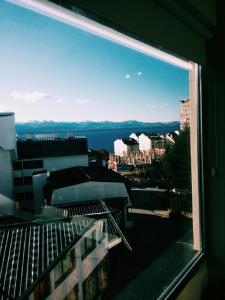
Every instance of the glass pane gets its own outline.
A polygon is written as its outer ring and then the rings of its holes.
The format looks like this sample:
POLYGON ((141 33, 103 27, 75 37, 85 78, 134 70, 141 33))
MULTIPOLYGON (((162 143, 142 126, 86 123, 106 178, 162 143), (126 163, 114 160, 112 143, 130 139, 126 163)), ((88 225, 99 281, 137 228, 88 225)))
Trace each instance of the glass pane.
MULTIPOLYGON (((0 257, 2 264, 0 271, 1 296, 41 298, 47 289, 52 299, 124 299, 128 288, 131 300, 135 294, 132 289, 137 289, 141 299, 143 291, 148 291, 148 299, 156 299, 199 251, 193 244, 193 220, 192 203, 198 200, 192 192, 193 172, 197 171, 197 163, 193 163, 192 153, 197 147, 193 142, 192 136, 197 134, 194 115, 196 104, 189 94, 189 70, 185 61, 178 66, 156 58, 149 53, 152 48, 137 41, 137 47, 128 47, 128 43, 103 38, 70 23, 57 19, 3 0, 0 4, 1 15, 0 26, 3 42, 0 48, 1 61, 0 118, 0 257), (43 279, 49 275, 48 290, 43 279)), ((116 33, 121 39, 131 41, 128 37, 116 33)), ((90 26, 95 26, 85 19, 90 26)), ((75 14, 73 18, 81 18, 75 14)))

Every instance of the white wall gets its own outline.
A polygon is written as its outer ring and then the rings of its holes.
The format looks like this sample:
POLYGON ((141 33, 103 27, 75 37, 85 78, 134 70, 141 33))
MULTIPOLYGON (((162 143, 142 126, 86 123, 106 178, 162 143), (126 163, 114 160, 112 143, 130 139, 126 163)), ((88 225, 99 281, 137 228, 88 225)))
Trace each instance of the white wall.
POLYGON ((141 134, 139 137, 139 147, 140 151, 144 151, 151 150, 152 146, 150 138, 144 134, 141 134))
POLYGON ((15 198, 14 197, 14 187, 13 172, 13 168, 11 158, 10 151, 2 150, 4 149, 0 148, 0 193, 11 199, 15 198))
POLYGON ((15 122, 15 118, 14 114, 7 115, 7 113, 6 112, 6 116, 0 114, 0 147, 1 147, 6 150, 14 150, 16 154, 16 135, 15 122))
POLYGON ((123 141, 121 140, 123 139, 116 139, 118 140, 114 141, 114 151, 115 155, 120 156, 124 156, 124 152, 125 152, 129 151, 127 145, 125 145, 123 141))
POLYGON ((131 138, 137 141, 138 143, 139 141, 139 136, 138 136, 134 133, 132 133, 128 136, 131 138))
POLYGON ((53 191, 51 202, 52 205, 60 205, 69 203, 73 203, 92 200, 100 199, 104 198, 121 197, 127 197, 129 203, 129 196, 126 188, 124 183, 110 182, 95 182, 87 182, 67 187, 57 189, 53 191))
MULTIPOLYGON (((64 299, 73 288, 78 284, 79 299, 82 300, 83 298, 83 287, 82 285, 85 280, 92 272, 101 262, 105 257, 108 253, 107 246, 107 237, 100 243, 96 242, 96 247, 83 261, 81 258, 81 242, 86 236, 90 236, 90 233, 95 229, 97 234, 98 230, 98 226, 100 221, 96 221, 92 227, 86 232, 76 244, 74 248, 76 257, 76 267, 65 279, 57 288, 53 290, 51 294, 47 298, 47 300, 59 300, 64 299)), ((52 284, 54 287, 54 270, 51 273, 51 278, 53 282, 52 284)))

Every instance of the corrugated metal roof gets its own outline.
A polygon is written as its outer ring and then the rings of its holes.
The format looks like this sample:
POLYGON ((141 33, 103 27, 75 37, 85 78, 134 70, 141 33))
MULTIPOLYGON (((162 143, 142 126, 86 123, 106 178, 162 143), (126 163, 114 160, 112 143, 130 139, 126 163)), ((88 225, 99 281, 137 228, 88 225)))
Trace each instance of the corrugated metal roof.
POLYGON ((14 226, 0 227, 0 259, 1 263, 0 268, 0 286, 5 296, 0 296, 1 300, 7 299, 5 295, 9 295, 14 299, 21 296, 34 284, 47 269, 53 265, 70 245, 74 244, 87 229, 93 221, 92 219, 78 217, 67 221, 63 220, 53 221, 47 224, 25 224, 14 226))

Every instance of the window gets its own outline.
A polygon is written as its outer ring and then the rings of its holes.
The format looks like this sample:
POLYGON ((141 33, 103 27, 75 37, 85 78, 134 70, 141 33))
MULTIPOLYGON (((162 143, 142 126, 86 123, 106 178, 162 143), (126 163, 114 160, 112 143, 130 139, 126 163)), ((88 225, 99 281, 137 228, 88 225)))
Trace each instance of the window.
POLYGON ((79 299, 78 290, 78 285, 76 285, 68 294, 63 300, 77 300, 79 299))
POLYGON ((57 287, 75 268, 75 256, 74 249, 73 249, 61 259, 54 269, 54 276, 55 286, 57 287))
POLYGON ((95 249, 96 245, 96 231, 92 231, 91 234, 90 234, 86 237, 84 237, 81 241, 81 256, 82 260, 95 249))
MULTIPOLYGON (((0 169, 0 176, 5 179, 6 184, 0 183, 0 194, 20 202, 20 209, 35 212, 34 218, 53 222, 47 234, 49 238, 60 224, 59 233, 55 238, 59 247, 54 247, 50 257, 52 266, 62 251, 69 251, 54 267, 54 281, 56 289, 75 268, 75 253, 68 249, 72 239, 81 259, 82 281, 85 299, 93 299, 102 294, 123 298, 123 288, 139 288, 140 276, 145 276, 146 287, 141 286, 142 291, 148 289, 149 299, 159 297, 162 292, 154 282, 161 276, 168 287, 178 282, 186 267, 202 255, 202 244, 200 220, 200 169, 201 161, 199 81, 201 69, 197 64, 178 57, 101 24, 80 14, 55 5, 53 1, 42 1, 14 0, 19 6, 4 0, 0 4, 5 12, 4 16, 14 16, 9 19, 4 17, 0 22, 5 42, 0 50, 0 55, 5 58, 0 69, 0 76, 3 80, 0 96, 4 100, 0 109, 12 108, 13 113, 0 112, 0 134, 4 127, 4 135, 10 137, 10 143, 1 140, 0 161, 6 162, 4 172, 0 169), (104 232, 96 233, 98 219, 107 221, 104 232), (32 170, 45 167, 46 173, 39 173, 32 182, 32 170), (100 276, 98 269, 106 258, 109 262, 100 276), (177 257, 185 257, 181 264, 174 265, 175 252, 177 257), (89 154, 93 152, 98 159, 98 164, 93 164, 93 157, 89 154), (63 224, 59 223, 65 216, 69 220, 63 224), (12 165, 15 172, 14 183, 12 177, 12 165), (104 238, 107 244, 96 243, 104 238), (49 203, 52 207, 46 207, 43 203, 49 203), (159 272, 168 268, 171 272, 159 272)), ((68 298, 77 297, 76 291, 68 291, 68 298)), ((41 234, 37 229, 35 235, 41 234)))
POLYGON ((50 279, 49 275, 46 275, 41 281, 38 285, 34 290, 34 300, 39 300, 46 299, 46 297, 50 294, 51 290, 50 283, 50 279))

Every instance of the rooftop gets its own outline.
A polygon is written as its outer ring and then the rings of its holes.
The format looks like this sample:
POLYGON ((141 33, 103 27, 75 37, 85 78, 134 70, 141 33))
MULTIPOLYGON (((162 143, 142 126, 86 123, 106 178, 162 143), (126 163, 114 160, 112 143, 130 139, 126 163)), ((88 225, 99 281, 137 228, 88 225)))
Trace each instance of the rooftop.
POLYGON ((87 154, 88 150, 87 145, 87 139, 84 137, 78 137, 74 138, 47 139, 17 140, 17 151, 19 159, 29 159, 47 157, 54 157, 61 156, 76 155, 87 154))
POLYGON ((126 182, 126 179, 118 173, 108 169, 105 167, 91 166, 93 167, 74 167, 60 170, 54 171, 50 173, 49 182, 51 185, 53 189, 55 189, 86 182, 91 181, 115 182, 126 182))
POLYGON ((57 262, 92 224, 93 220, 81 217, 75 217, 71 219, 62 218, 48 223, 40 222, 17 223, 10 226, 0 226, 0 259, 1 263, 0 270, 0 277, 1 293, 15 299, 23 296, 27 292, 31 291, 37 282, 45 273, 48 269, 54 266, 57 262))
POLYGON ((135 139, 129 138, 122 138, 123 143, 127 145, 138 145, 138 143, 135 139))
POLYGON ((14 112, 1 112, 0 115, 0 117, 13 116, 14 114, 14 112))

